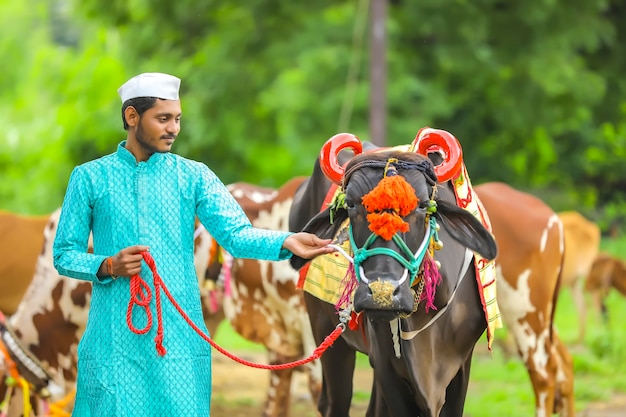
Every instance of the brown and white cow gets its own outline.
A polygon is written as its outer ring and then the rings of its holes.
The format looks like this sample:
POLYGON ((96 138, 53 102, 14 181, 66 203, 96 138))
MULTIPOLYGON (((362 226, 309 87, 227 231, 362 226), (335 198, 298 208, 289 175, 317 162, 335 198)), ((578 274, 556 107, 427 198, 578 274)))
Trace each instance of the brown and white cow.
POLYGON ((37 258, 41 251, 43 240, 43 231, 50 215, 36 216, 27 216, 0 210, 0 251, 3 255, 0 259, 0 311, 7 315, 13 314, 16 310, 32 279, 37 258))
POLYGON ((585 283, 594 262, 599 253, 601 236, 600 227, 574 210, 557 213, 563 225, 565 247, 564 262, 562 274, 562 288, 569 287, 578 313, 579 323, 579 329, 578 342, 583 343, 585 336, 587 311, 584 294, 585 283))
POLYGON ((542 201, 531 195, 514 189, 504 183, 484 183, 474 188, 488 213, 499 250, 496 260, 498 267, 497 299, 505 325, 514 337, 520 355, 529 373, 535 395, 536 417, 543 417, 560 412, 562 416, 574 417, 573 363, 568 351, 561 341, 554 326, 554 319, 564 256, 563 226, 558 216, 542 201))
POLYGON ((8 320, 8 324, 23 347, 37 359, 41 371, 45 371, 51 379, 48 386, 44 378, 36 378, 35 386, 39 388, 47 387, 55 401, 60 400, 75 388, 77 344, 84 331, 88 313, 91 291, 91 283, 59 276, 53 265, 52 254, 52 246, 61 209, 57 209, 49 218, 43 232, 43 243, 32 280, 16 311, 8 320))
MULTIPOLYGON (((312 353, 316 346, 303 299, 303 292, 297 289, 298 273, 286 262, 270 262, 236 258, 232 264, 231 277, 231 285, 225 287, 224 309, 226 317, 237 332, 246 339, 264 345, 268 352, 270 364, 280 365, 298 360, 312 353)), ((236 183, 228 186, 231 193, 242 207, 254 226, 276 230, 288 230, 289 213, 295 192, 306 177, 298 177, 289 181, 277 190, 260 187, 245 183, 236 183)), ((290 394, 292 377, 294 368, 270 371, 270 380, 263 417, 285 417, 289 415, 290 394)), ((321 390, 321 368, 317 360, 306 365, 304 370, 308 376, 309 389, 315 403, 321 390)))
POLYGON ((585 290, 591 294, 597 311, 601 312, 604 318, 608 319, 608 312, 605 303, 605 299, 608 295, 609 291, 613 288, 626 297, 626 262, 622 259, 616 257, 607 253, 600 253, 594 261, 585 284, 585 290))

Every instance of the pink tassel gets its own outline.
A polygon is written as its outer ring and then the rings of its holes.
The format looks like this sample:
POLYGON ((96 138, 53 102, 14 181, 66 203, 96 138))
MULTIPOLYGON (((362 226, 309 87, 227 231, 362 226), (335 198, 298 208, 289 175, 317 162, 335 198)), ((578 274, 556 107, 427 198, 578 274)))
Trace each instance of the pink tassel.
POLYGON ((350 263, 345 275, 341 282, 340 287, 343 287, 343 291, 339 299, 335 305, 337 311, 348 306, 353 293, 355 290, 358 284, 353 263, 350 263))
POLYGON ((431 309, 438 310, 434 303, 436 288, 442 281, 442 278, 436 265, 434 260, 428 255, 424 261, 424 269, 423 278, 425 281, 424 286, 424 290, 419 301, 426 300, 426 305, 425 307, 427 314, 431 309))
POLYGON ((219 307, 217 290, 211 290, 209 294, 210 304, 210 311, 211 313, 215 313, 217 312, 219 307))

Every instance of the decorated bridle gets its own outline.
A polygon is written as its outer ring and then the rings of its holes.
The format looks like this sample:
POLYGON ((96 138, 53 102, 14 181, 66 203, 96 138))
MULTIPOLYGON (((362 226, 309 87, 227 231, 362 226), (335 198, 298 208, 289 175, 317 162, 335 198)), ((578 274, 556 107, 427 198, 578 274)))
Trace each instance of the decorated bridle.
MULTIPOLYGON (((345 208, 345 190, 350 178, 354 172, 366 166, 384 168, 383 178, 376 187, 363 197, 362 202, 368 213, 367 218, 371 232, 362 247, 358 247, 354 239, 352 225, 349 226, 349 238, 354 254, 353 258, 346 253, 342 252, 354 266, 354 272, 358 280, 368 285, 372 284, 365 275, 362 265, 367 258, 377 255, 386 255, 392 257, 404 266, 405 270, 400 280, 400 284, 409 279, 412 288, 428 252, 432 255, 433 249, 441 249, 443 245, 438 236, 439 227, 434 215, 438 208, 435 200, 436 182, 445 182, 455 177, 463 166, 461 147, 457 139, 447 131, 429 128, 424 128, 419 131, 408 150, 424 155, 435 152, 442 156, 442 163, 434 167, 426 160, 419 162, 400 161, 394 158, 384 161, 364 160, 346 170, 338 161, 338 153, 348 148, 353 150, 355 156, 363 152, 361 141, 353 134, 341 133, 330 138, 322 148, 320 156, 321 169, 328 178, 342 187, 330 204, 331 214, 339 208, 345 208), (414 254, 398 234, 408 231, 410 225, 402 219, 417 208, 419 201, 412 186, 398 173, 398 169, 416 169, 424 173, 434 190, 426 208, 426 229, 424 238, 414 254), (395 242, 400 252, 383 247, 371 248, 378 237, 395 242)), ((438 274, 438 268, 424 264, 424 273, 438 274)), ((419 303, 424 283, 422 279, 416 299, 419 303)))

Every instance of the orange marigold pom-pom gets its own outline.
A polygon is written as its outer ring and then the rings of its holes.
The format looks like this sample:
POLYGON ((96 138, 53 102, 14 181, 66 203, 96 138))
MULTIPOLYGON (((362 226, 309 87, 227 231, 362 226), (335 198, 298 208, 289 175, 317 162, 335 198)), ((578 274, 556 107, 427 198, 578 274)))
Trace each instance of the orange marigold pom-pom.
POLYGON ((375 234, 380 236, 386 240, 391 240, 394 234, 399 231, 402 232, 407 232, 409 229, 409 224, 400 217, 394 214, 387 212, 380 213, 371 213, 366 216, 369 223, 369 229, 375 234))
POLYGON ((385 210, 394 210, 402 217, 406 216, 417 207, 419 200, 415 194, 414 188, 401 175, 385 176, 375 188, 363 197, 362 201, 365 207, 368 212, 379 212, 385 210))

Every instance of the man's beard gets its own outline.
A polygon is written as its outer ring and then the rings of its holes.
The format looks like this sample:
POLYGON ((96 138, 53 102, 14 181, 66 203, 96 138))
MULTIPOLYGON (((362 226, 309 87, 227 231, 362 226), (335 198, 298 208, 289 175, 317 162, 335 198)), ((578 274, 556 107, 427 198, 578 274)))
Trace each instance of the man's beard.
MULTIPOLYGON (((144 150, 150 154, 157 153, 166 153, 170 151, 166 150, 160 150, 153 145, 148 141, 146 140, 141 118, 140 118, 138 127, 135 136, 138 143, 144 150)), ((169 135, 165 136, 160 137, 162 138, 169 138, 176 139, 176 135, 169 135)))

